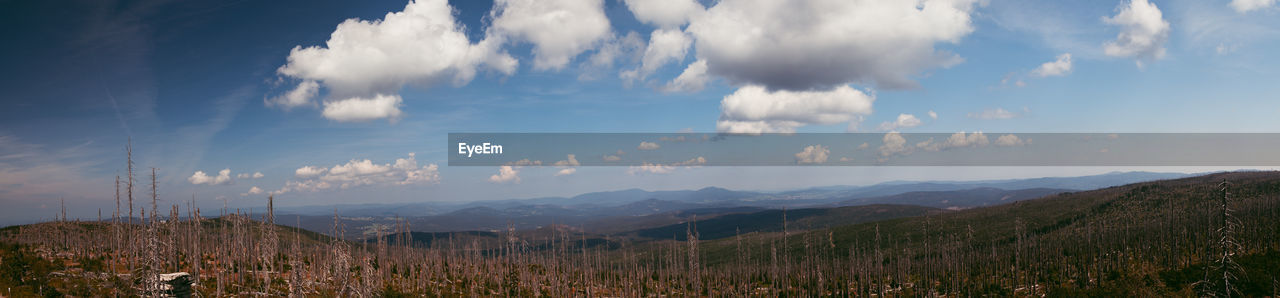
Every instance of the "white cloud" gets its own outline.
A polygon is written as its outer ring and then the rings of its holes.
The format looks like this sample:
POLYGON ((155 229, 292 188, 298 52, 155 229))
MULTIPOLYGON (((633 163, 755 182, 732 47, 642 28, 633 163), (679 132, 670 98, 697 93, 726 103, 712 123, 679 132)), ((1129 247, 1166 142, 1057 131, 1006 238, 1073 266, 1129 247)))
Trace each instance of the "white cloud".
POLYGON ((201 184, 214 185, 220 185, 232 183, 231 170, 229 169, 224 169, 219 171, 217 176, 210 176, 202 171, 195 171, 194 174, 187 179, 191 183, 197 185, 201 184))
POLYGON ((335 165, 331 167, 307 166, 298 168, 295 172, 295 176, 304 180, 298 181, 288 181, 281 190, 273 192, 277 194, 292 191, 315 191, 328 189, 336 185, 344 189, 352 187, 367 185, 378 185, 385 186, 390 185, 433 184, 439 182, 440 177, 437 164, 419 166, 414 153, 409 153, 407 158, 398 158, 394 162, 382 164, 374 163, 368 159, 353 159, 343 164, 335 165))
POLYGON ((638 58, 646 46, 645 42, 636 32, 632 31, 627 34, 620 37, 613 36, 606 42, 589 58, 589 62, 594 65, 601 66, 611 66, 617 60, 628 60, 633 57, 638 58))
POLYGON ((795 128, 810 124, 833 124, 845 122, 853 122, 872 112, 872 103, 875 99, 874 95, 869 95, 848 86, 841 86, 829 91, 788 91, 784 90, 770 91, 761 86, 749 85, 741 88, 724 98, 721 103, 721 114, 717 124, 717 131, 735 133, 794 132, 795 128))
POLYGON ((697 166, 705 165, 707 161, 706 158, 699 156, 700 157, 693 158, 685 161, 672 163, 671 166, 675 166, 696 167, 697 166))
POLYGON ((521 180, 518 174, 518 170, 511 166, 501 166, 499 169, 499 173, 490 176, 489 181, 497 183, 519 183, 521 180))
POLYGON ((1169 37, 1170 27, 1169 23, 1163 19, 1162 13, 1156 5, 1145 0, 1132 0, 1119 6, 1117 15, 1103 18, 1104 23, 1121 27, 1116 39, 1104 44, 1104 53, 1109 56, 1126 57, 1134 58, 1140 67, 1144 61, 1161 59, 1165 54, 1164 44, 1169 37))
POLYGON ((580 166, 579 162, 576 158, 575 154, 568 154, 566 160, 557 161, 552 165, 556 166, 580 166))
POLYGON ((801 164, 815 164, 824 163, 828 160, 829 150, 826 146, 819 145, 806 146, 801 152, 795 154, 796 163, 801 164))
POLYGON ((1229 5, 1235 10, 1239 13, 1246 13, 1255 10, 1260 10, 1269 8, 1276 4, 1276 0, 1232 0, 1229 5))
POLYGON ((879 125, 878 129, 884 131, 890 131, 900 129, 910 128, 918 126, 922 124, 923 122, 913 115, 903 113, 905 114, 900 114, 894 122, 884 122, 879 125))
POLYGON ((856 147, 856 149, 861 150, 869 148, 869 143, 865 142, 856 147))
POLYGON ((663 174, 667 174, 673 171, 675 167, 659 164, 652 164, 646 162, 639 166, 635 166, 629 167, 627 173, 633 175, 640 173, 663 174))
POLYGON ((364 176, 375 175, 386 173, 391 170, 391 164, 375 164, 370 160, 366 159, 362 160, 354 160, 354 159, 345 164, 336 165, 328 170, 328 174, 320 179, 331 181, 352 181, 364 176))
POLYGON ((560 170, 554 175, 557 176, 570 175, 576 173, 576 168, 572 167, 580 166, 580 162, 576 158, 575 154, 568 154, 566 160, 561 160, 554 163, 553 162, 553 166, 562 167, 567 167, 560 170))
POLYGON ((637 69, 621 72, 620 77, 628 81, 639 80, 643 80, 649 75, 668 63, 679 62, 684 59, 692 42, 691 38, 683 32, 679 30, 670 30, 661 29, 651 32, 649 44, 644 52, 641 64, 637 69))
POLYGON ((910 151, 910 147, 906 146, 906 141, 904 137, 903 138, 899 132, 890 132, 885 134, 882 140, 883 145, 878 148, 881 162, 886 158, 896 154, 904 154, 910 151))
POLYGON ((938 118, 938 114, 935 112, 931 110, 927 113, 931 119, 935 120, 938 118))
POLYGON ((701 91, 710 80, 706 72, 707 68, 705 60, 698 60, 688 65, 683 72, 661 89, 665 92, 694 92, 701 91))
POLYGON ((413 170, 404 170, 405 179, 396 183, 401 185, 414 184, 423 184, 438 183, 440 179, 438 166, 435 164, 429 164, 413 170))
POLYGON ((257 172, 253 173, 241 173, 236 175, 237 180, 238 179, 256 179, 264 177, 264 175, 260 172, 257 172))
POLYGON ((1026 84, 1022 79, 1020 74, 1011 72, 1002 77, 1001 82, 1001 86, 1007 86, 1011 84, 1017 87, 1024 87, 1026 84))
POLYGON ((931 139, 918 143, 915 147, 928 151, 940 151, 954 148, 975 147, 981 147, 990 144, 989 138, 982 132, 966 133, 962 131, 952 134, 948 139, 943 142, 935 142, 931 139))
POLYGON ((400 95, 390 95, 378 94, 371 98, 351 98, 328 102, 324 103, 324 108, 322 114, 325 118, 341 122, 357 122, 388 118, 394 120, 399 118, 402 113, 399 108, 402 104, 402 99, 400 95))
POLYGON ((611 35, 610 23, 603 10, 603 0, 498 0, 494 5, 491 15, 493 21, 489 31, 491 35, 528 42, 533 45, 534 62, 533 67, 540 70, 560 70, 576 56, 597 46, 611 35))
POLYGON ((279 190, 269 192, 273 195, 277 195, 292 192, 313 192, 330 189, 333 185, 328 182, 319 180, 314 180, 292 181, 293 180, 285 182, 287 183, 279 190))
POLYGON ((1044 63, 1032 71, 1033 75, 1040 77, 1059 76, 1063 76, 1071 73, 1073 65, 1072 62, 1072 57, 1070 53, 1065 53, 1058 56, 1055 61, 1048 62, 1044 63))
POLYGON ((1009 111, 1002 108, 998 108, 994 109, 987 109, 980 112, 974 113, 969 113, 967 116, 970 118, 987 120, 1006 119, 1011 119, 1019 116, 1018 114, 1009 111))
POLYGON ((673 172, 678 167, 683 167, 688 168, 699 167, 707 163, 707 158, 699 156, 685 161, 671 163, 669 164, 659 164, 646 162, 639 166, 632 166, 628 168, 627 173, 631 175, 646 173, 653 174, 667 174, 673 172))
POLYGON ((692 19, 686 30, 695 37, 696 52, 699 58, 707 60, 709 72, 740 84, 762 85, 771 90, 803 90, 826 89, 854 82, 872 84, 885 88, 908 88, 916 85, 912 77, 933 68, 950 66, 962 61, 958 56, 934 48, 935 43, 955 43, 973 31, 970 14, 977 0, 870 1, 824 0, 790 1, 778 0, 722 0, 692 19))
POLYGON ((523 159, 513 162, 509 162, 504 165, 513 166, 540 166, 542 165, 542 161, 538 160, 532 160, 525 158, 527 159, 523 159))
POLYGON ((683 25, 696 15, 704 10, 704 7, 695 0, 625 0, 624 2, 628 8, 633 14, 637 20, 663 28, 675 28, 683 25))
POLYGON ((951 135, 945 144, 945 148, 954 148, 976 146, 984 146, 988 144, 989 140, 984 133, 980 132, 966 133, 962 131, 951 135))
POLYGON ((637 147, 637 149, 642 150, 655 150, 660 148, 660 145, 656 143, 652 142, 641 142, 637 147))
POLYGON ((616 155, 606 155, 601 158, 605 161, 620 161, 621 159, 620 154, 621 156, 621 151, 619 151, 620 153, 616 155))
POLYGON ((309 166, 305 166, 295 170, 295 177, 305 179, 317 177, 325 172, 329 169, 323 167, 309 166))
POLYGON ((1005 147, 1014 146, 1020 146, 1025 145, 1030 143, 1030 139, 1024 140, 1015 135, 1011 134, 1008 134, 998 137, 995 142, 995 145, 1000 146, 1007 146, 1005 147))
MULTIPOLYGON (((329 90, 332 97, 340 101, 349 101, 356 98, 384 98, 379 102, 380 112, 361 114, 363 120, 398 116, 399 95, 394 95, 406 84, 425 86, 448 80, 457 85, 465 84, 473 78, 478 67, 483 65, 502 73, 509 74, 514 73, 517 61, 508 55, 497 51, 499 44, 489 40, 472 44, 452 15, 452 8, 443 0, 422 0, 409 2, 402 11, 389 13, 379 20, 349 19, 339 24, 323 46, 296 47, 290 51, 287 64, 278 69, 279 74, 304 80, 292 91, 275 99, 274 103, 283 107, 306 104, 321 84, 329 90), (388 104, 393 96, 396 104, 388 104)), ((350 104, 333 105, 325 101, 325 117, 343 122, 353 119, 340 108, 355 108, 350 104)))
POLYGON ((282 95, 264 100, 265 104, 270 107, 280 107, 286 111, 296 107, 302 106, 315 105, 311 100, 318 95, 319 85, 315 80, 305 80, 292 90, 282 95))
POLYGON ((264 193, 264 190, 256 186, 252 186, 246 193, 243 193, 239 196, 244 196, 260 194, 264 193))

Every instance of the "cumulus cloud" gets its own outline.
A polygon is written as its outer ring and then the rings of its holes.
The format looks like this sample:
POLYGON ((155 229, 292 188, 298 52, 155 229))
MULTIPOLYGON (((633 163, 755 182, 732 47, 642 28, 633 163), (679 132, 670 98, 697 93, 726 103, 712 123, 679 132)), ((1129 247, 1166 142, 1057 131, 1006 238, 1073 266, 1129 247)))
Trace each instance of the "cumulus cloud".
POLYGON ((241 173, 236 175, 237 180, 238 179, 256 179, 264 177, 264 176, 265 175, 260 172, 256 172, 251 174, 249 173, 241 173))
POLYGON ((645 162, 640 166, 635 166, 629 167, 627 173, 633 175, 641 173, 660 174, 666 174, 672 172, 674 169, 674 167, 660 164, 654 164, 645 162))
POLYGON ((1058 56, 1055 61, 1048 62, 1044 63, 1032 71, 1032 74, 1038 77, 1063 76, 1071 73, 1073 65, 1072 64, 1072 57, 1070 53, 1065 53, 1058 56))
POLYGON ((872 84, 884 88, 909 88, 917 85, 911 77, 934 68, 951 66, 963 60, 956 55, 935 49, 937 43, 956 43, 973 31, 970 15, 978 0, 875 1, 819 0, 795 1, 769 0, 762 1, 726 0, 720 1, 692 19, 686 30, 696 38, 695 47, 699 58, 707 60, 709 72, 740 84, 762 85, 771 90, 801 90, 828 89, 854 82, 872 84))
POLYGON ((990 144, 989 138, 983 132, 965 133, 964 131, 955 133, 950 136, 943 142, 936 142, 932 139, 917 143, 916 147, 927 151, 937 151, 946 150, 954 148, 975 147, 981 147, 990 144))
POLYGON ((1029 139, 1024 140, 1015 135, 1011 134, 1006 134, 998 137, 994 143, 995 145, 1008 147, 1015 146, 1020 146, 1024 145, 1029 144, 1031 140, 1029 139))
POLYGON ((525 158, 527 159, 523 159, 513 162, 509 162, 504 165, 513 166, 540 166, 542 165, 542 161, 538 160, 532 160, 525 158))
POLYGON ((313 80, 307 80, 300 83, 293 89, 280 96, 265 99, 265 104, 270 107, 280 107, 287 111, 296 107, 314 105, 312 101, 318 94, 319 90, 319 84, 313 80))
POLYGON ((452 15, 452 9, 445 0, 423 0, 409 2, 402 11, 389 13, 379 20, 349 19, 339 24, 323 46, 296 47, 291 50, 286 63, 277 70, 278 74, 303 80, 298 87, 268 103, 286 107, 297 106, 309 102, 309 95, 314 96, 321 84, 329 90, 330 98, 325 101, 325 117, 340 121, 355 121, 399 116, 399 98, 397 92, 407 84, 428 86, 440 81, 451 81, 457 86, 471 81, 480 65, 510 75, 516 70, 517 60, 504 53, 498 52, 499 43, 488 39, 472 44, 452 15), (341 102, 362 101, 350 105, 341 102))
POLYGON ((637 147, 637 149, 642 150, 655 150, 660 148, 660 145, 656 143, 652 142, 641 142, 637 147))
POLYGON ((553 162, 553 166, 562 167, 567 167, 560 170, 554 176, 559 176, 568 175, 576 173, 576 168, 572 168, 575 167, 580 166, 580 162, 576 158, 575 154, 568 154, 566 160, 561 160, 554 163, 553 162))
POLYGON ((869 95, 848 86, 841 86, 829 91, 788 91, 784 90, 770 91, 762 86, 750 85, 741 88, 724 98, 721 103, 721 114, 717 124, 717 131, 733 133, 792 132, 798 127, 811 124, 833 124, 854 121, 872 112, 872 103, 875 99, 874 95, 869 95))
POLYGON ((704 7, 695 0, 625 0, 624 2, 628 8, 633 14, 637 20, 663 28, 675 28, 683 25, 688 22, 691 18, 703 11, 704 7))
POLYGON ((660 29, 652 32, 650 36, 650 41, 643 55, 639 68, 622 72, 619 76, 628 81, 639 80, 643 80, 649 75, 663 66, 667 64, 680 61, 684 59, 692 42, 691 38, 682 31, 678 30, 670 30, 660 29))
POLYGON ((580 166, 579 162, 574 154, 568 154, 566 160, 557 161, 552 165, 556 166, 580 166))
POLYGON ((707 163, 707 159, 700 156, 684 161, 667 164, 649 163, 647 162, 643 163, 639 166, 632 166, 628 168, 627 173, 631 175, 646 173, 651 174, 667 174, 673 172, 678 167, 683 167, 688 168, 699 167, 707 163))
POLYGON ((698 166, 705 165, 707 161, 705 157, 699 156, 685 161, 672 163, 671 166, 678 166, 693 167, 698 166))
POLYGON ((335 165, 331 167, 311 166, 300 167, 295 172, 295 176, 303 180, 295 181, 288 181, 282 190, 272 192, 276 194, 292 191, 315 191, 327 189, 335 186, 344 189, 357 186, 370 185, 388 186, 393 185, 428 184, 438 183, 440 178, 437 164, 431 164, 420 166, 416 159, 416 154, 410 152, 406 158, 399 158, 389 163, 375 163, 368 159, 353 159, 345 163, 335 165))
POLYGON ((327 190, 333 187, 333 185, 326 181, 318 180, 307 180, 297 181, 289 180, 280 190, 272 191, 271 194, 276 195, 292 192, 313 192, 327 190))
POLYGON ((256 186, 252 186, 246 193, 242 193, 241 196, 253 195, 260 194, 264 193, 264 190, 256 186))
POLYGON ((897 132, 890 132, 885 134, 882 140, 882 144, 878 149, 881 161, 885 160, 885 158, 898 154, 905 154, 910 151, 910 147, 907 146, 905 138, 901 136, 901 134, 897 132))
POLYGON ((935 112, 931 110, 927 113, 930 118, 935 120, 938 118, 938 114, 935 112))
POLYGON ((612 35, 606 40, 602 44, 581 66, 582 72, 577 79, 582 80, 592 80, 597 79, 608 72, 611 77, 614 64, 618 62, 628 63, 629 64, 638 62, 646 46, 645 42, 638 33, 631 31, 624 35, 612 35))
POLYGON ((603 1, 599 0, 497 0, 491 13, 492 21, 489 33, 494 36, 532 44, 534 59, 533 68, 540 70, 560 70, 575 57, 585 51, 595 48, 611 34, 610 24, 603 10, 603 1))
POLYGON ((402 104, 402 99, 400 95, 388 95, 378 94, 371 98, 350 98, 337 101, 325 102, 322 114, 325 118, 341 122, 357 122, 388 118, 392 120, 398 119, 402 114, 400 107, 402 104))
POLYGON ((609 155, 605 155, 601 158, 605 161, 619 161, 623 158, 620 157, 626 153, 622 150, 618 150, 615 154, 609 155))
POLYGON ((829 150, 826 146, 819 145, 806 146, 801 152, 795 154, 796 163, 801 164, 815 164, 824 163, 828 160, 829 150))
POLYGON ((1232 0, 1229 5, 1235 10, 1239 13, 1246 13, 1255 10, 1260 10, 1264 9, 1269 8, 1276 4, 1276 0, 1232 0))
POLYGON ((974 113, 969 113, 967 116, 974 119, 992 120, 1003 119, 1011 119, 1019 116, 1017 113, 1011 112, 1002 108, 998 108, 994 109, 987 109, 980 112, 974 113))
POLYGON ((195 171, 194 174, 187 179, 191 183, 197 185, 201 184, 214 185, 220 185, 232 183, 231 170, 229 169, 223 169, 215 176, 210 176, 202 171, 195 171))
POLYGON ((1120 26, 1120 31, 1115 40, 1104 43, 1104 53, 1109 56, 1126 57, 1134 58, 1141 68, 1143 61, 1162 59, 1165 54, 1164 44, 1168 39, 1171 25, 1163 19, 1162 13, 1156 5, 1145 0, 1131 0, 1126 3, 1122 3, 1115 16, 1103 17, 1104 22, 1111 25, 1120 26))
POLYGON ((306 166, 295 170, 295 177, 305 179, 317 177, 325 172, 329 169, 322 167, 310 166, 306 166))
MULTIPOLYGON (((910 128, 918 126, 922 124, 922 121, 911 114, 904 114, 899 115, 895 121, 891 122, 884 122, 879 125, 878 129, 884 131, 890 131, 900 129, 910 128)), ((936 120, 936 113, 934 117, 936 120)))
POLYGON ((688 65, 683 72, 661 89, 665 92, 697 92, 702 90, 711 79, 707 74, 706 60, 698 60, 688 65))
POLYGON ((499 173, 490 176, 489 181, 497 183, 519 183, 521 180, 518 175, 518 171, 515 167, 509 166, 501 166, 499 169, 499 173))

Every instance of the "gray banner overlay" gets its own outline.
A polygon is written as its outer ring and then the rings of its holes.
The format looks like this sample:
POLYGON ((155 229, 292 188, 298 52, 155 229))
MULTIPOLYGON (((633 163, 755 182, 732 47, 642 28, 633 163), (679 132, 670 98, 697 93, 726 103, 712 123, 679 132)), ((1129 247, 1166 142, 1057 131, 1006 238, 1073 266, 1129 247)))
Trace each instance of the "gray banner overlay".
POLYGON ((1280 166, 1280 133, 977 133, 805 133, 783 134, 653 133, 449 133, 447 142, 448 166, 647 166, 670 167, 719 166, 1280 166))

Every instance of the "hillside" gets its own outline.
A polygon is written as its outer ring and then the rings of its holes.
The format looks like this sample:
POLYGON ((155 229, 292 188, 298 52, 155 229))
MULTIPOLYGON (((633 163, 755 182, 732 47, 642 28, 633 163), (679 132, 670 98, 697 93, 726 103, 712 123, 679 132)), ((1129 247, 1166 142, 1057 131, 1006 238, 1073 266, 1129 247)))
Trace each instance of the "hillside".
POLYGON ((1053 194, 1075 191, 1070 189, 1040 188, 1020 189, 1008 190, 989 187, 946 191, 918 191, 886 196, 859 198, 841 201, 835 204, 841 206, 848 206, 878 204, 894 204, 913 205, 949 209, 962 209, 998 205, 1023 200, 1038 198, 1053 194))
MULTIPOLYGON (((1207 291, 1222 291, 1221 270, 1215 257, 1228 250, 1237 265, 1226 266, 1236 277, 1233 290, 1249 295, 1273 295, 1280 285, 1280 223, 1280 172, 1237 172, 1135 184, 1090 191, 1061 194, 997 206, 850 225, 791 234, 767 233, 704 243, 707 264, 732 267, 772 258, 771 251, 790 257, 786 263, 795 266, 822 266, 824 256, 842 260, 838 268, 845 268, 877 290, 892 289, 919 294, 938 291, 1067 295, 1190 296, 1207 291), (1222 207, 1223 187, 1228 200, 1230 233, 1223 233, 1222 207), (931 284, 935 287, 904 289, 904 285, 931 284), (1223 245, 1219 240, 1229 236, 1237 245, 1223 245), (1200 280, 1205 290, 1192 287, 1200 280)), ((770 268, 770 264, 760 264, 754 268, 770 268)))
POLYGON ((934 208, 905 205, 869 205, 833 208, 813 208, 789 210, 771 210, 741 214, 730 214, 707 219, 633 231, 625 234, 651 239, 674 239, 680 241, 686 240, 686 231, 692 229, 701 240, 712 240, 730 237, 743 233, 783 231, 784 217, 789 230, 793 232, 803 230, 877 221, 905 217, 919 216, 942 211, 934 208))
MULTIPOLYGON (((190 272, 201 296, 252 295, 364 296, 383 295, 472 296, 872 296, 1133 296, 1274 295, 1280 290, 1280 172, 1237 172, 1133 184, 1089 191, 1066 192, 994 206, 952 211, 920 206, 880 205, 786 210, 787 233, 781 233, 782 211, 735 208, 692 209, 634 217, 651 224, 667 220, 685 221, 608 234, 593 233, 580 226, 557 224, 528 229, 500 227, 497 231, 434 233, 413 232, 407 219, 352 228, 341 218, 330 218, 331 231, 348 238, 365 231, 384 236, 360 242, 338 241, 317 233, 249 220, 250 216, 232 215, 217 219, 182 220, 175 210, 169 218, 135 223, 61 221, 0 229, 0 285, 13 290, 14 296, 53 295, 100 296, 153 294, 157 273, 190 272)), ((471 209, 456 214, 489 214, 493 210, 471 209)))

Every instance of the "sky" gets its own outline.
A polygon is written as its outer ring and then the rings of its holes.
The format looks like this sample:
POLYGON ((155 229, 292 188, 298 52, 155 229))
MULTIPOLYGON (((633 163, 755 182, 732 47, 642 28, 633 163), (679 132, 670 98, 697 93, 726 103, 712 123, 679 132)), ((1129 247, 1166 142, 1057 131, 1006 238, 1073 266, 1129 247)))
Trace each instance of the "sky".
MULTIPOLYGON (((957 180, 1084 175, 1120 170, 1197 171, 1221 168, 1014 167, 574 167, 449 167, 445 141, 450 132, 679 132, 736 133, 849 132, 872 133, 963 132, 1014 133, 1075 132, 1093 133, 1272 132, 1280 131, 1280 61, 1280 9, 1274 0, 1007 1, 939 0, 908 1, 776 0, 374 1, 0 1, 0 66, 0 210, 1 224, 51 219, 64 199, 72 217, 93 218, 100 207, 108 217, 114 208, 115 179, 126 172, 126 146, 132 142, 137 198, 150 195, 150 168, 154 168, 162 206, 195 200, 200 207, 261 206, 270 193, 280 206, 479 200, 571 195, 612 189, 688 189, 709 186, 754 190, 773 190, 823 185, 862 185, 893 180, 957 180)), ((796 154, 815 152, 800 145, 796 154)))

